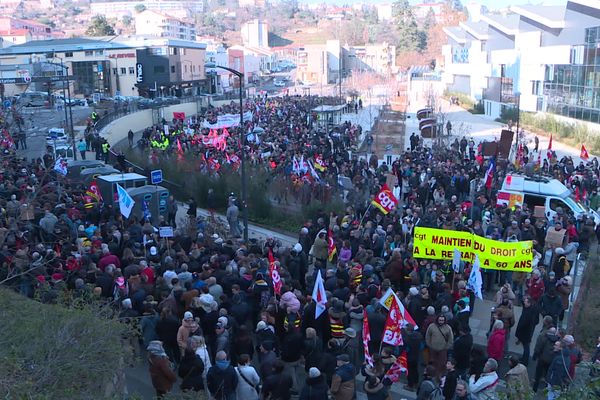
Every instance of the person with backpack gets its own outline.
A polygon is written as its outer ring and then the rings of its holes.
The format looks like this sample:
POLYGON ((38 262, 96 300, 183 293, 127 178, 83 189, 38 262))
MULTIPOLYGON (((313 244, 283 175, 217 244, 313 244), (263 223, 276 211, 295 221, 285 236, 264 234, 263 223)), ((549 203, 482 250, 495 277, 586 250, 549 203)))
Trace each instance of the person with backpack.
POLYGON ((533 360, 538 360, 535 371, 535 377, 532 391, 537 392, 541 378, 546 375, 548 368, 554 357, 553 353, 553 349, 555 342, 560 339, 558 338, 556 328, 552 327, 543 335, 540 335, 537 340, 533 356, 533 360))
POLYGON ((427 365, 424 371, 423 376, 424 378, 419 387, 417 391, 417 400, 444 400, 444 396, 442 390, 436 382, 435 377, 437 372, 433 365, 427 365))
POLYGON ((215 364, 210 369, 207 375, 207 384, 211 397, 216 400, 236 400, 236 391, 238 383, 238 375, 235 370, 230 364, 225 351, 218 351, 215 357, 215 364))
POLYGON ((497 373, 498 364, 496 360, 490 357, 484 365, 483 373, 476 379, 475 375, 471 375, 469 382, 469 390, 474 397, 481 400, 497 400, 498 398, 496 390, 499 380, 497 373))

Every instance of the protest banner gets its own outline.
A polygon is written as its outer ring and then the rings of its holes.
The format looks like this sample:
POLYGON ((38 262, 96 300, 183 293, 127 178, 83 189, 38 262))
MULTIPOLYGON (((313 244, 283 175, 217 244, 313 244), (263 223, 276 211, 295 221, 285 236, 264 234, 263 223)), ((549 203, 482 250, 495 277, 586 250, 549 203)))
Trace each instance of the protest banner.
POLYGON ((481 268, 509 271, 531 272, 533 258, 532 241, 510 242, 503 242, 489 239, 467 232, 418 227, 414 230, 413 247, 413 257, 441 260, 453 260, 455 247, 461 252, 461 259, 473 263, 475 255, 479 256, 481 268))

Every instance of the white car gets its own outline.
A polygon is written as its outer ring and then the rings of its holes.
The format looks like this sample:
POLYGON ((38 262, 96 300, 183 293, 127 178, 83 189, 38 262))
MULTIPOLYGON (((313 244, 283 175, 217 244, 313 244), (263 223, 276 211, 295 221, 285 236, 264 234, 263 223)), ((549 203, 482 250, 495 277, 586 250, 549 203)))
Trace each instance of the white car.
POLYGON ((69 140, 69 139, 64 129, 60 128, 53 128, 49 129, 48 134, 46 137, 46 141, 47 145, 52 146, 53 146, 55 142, 57 145, 60 144, 68 144, 69 140))

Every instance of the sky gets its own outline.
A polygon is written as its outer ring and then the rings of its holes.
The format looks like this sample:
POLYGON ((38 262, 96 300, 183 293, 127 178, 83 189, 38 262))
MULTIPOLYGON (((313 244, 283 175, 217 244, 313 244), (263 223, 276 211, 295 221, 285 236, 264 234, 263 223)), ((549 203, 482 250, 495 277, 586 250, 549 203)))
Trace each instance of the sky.
MULTIPOLYGON (((534 4, 557 5, 562 5, 566 4, 566 0, 481 0, 477 2, 485 6, 490 10, 508 7, 512 5, 534 4)), ((320 4, 324 3, 341 5, 348 4, 356 4, 360 3, 367 4, 380 4, 391 3, 395 0, 299 0, 300 3, 313 4, 320 4)), ((417 4, 427 2, 436 2, 436 0, 408 0, 412 4, 417 4)), ((469 1, 463 0, 463 5, 469 3, 469 1)))

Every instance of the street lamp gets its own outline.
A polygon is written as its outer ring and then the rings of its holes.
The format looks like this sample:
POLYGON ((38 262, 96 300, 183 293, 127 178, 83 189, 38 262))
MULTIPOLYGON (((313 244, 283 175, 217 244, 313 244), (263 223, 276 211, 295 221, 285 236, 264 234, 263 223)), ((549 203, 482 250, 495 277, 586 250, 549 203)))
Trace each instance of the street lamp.
POLYGON ((244 149, 246 140, 246 136, 243 127, 244 123, 243 118, 244 111, 243 110, 243 96, 244 74, 241 72, 231 68, 217 65, 214 63, 206 63, 204 68, 219 68, 234 74, 239 80, 239 94, 240 116, 240 123, 239 127, 240 137, 241 179, 242 187, 242 202, 243 222, 244 226, 243 237, 245 243, 248 243, 248 226, 247 197, 247 191, 246 187, 247 183, 245 165, 245 154, 244 149))
POLYGON ((515 92, 515 96, 517 101, 516 107, 517 106, 516 127, 516 151, 518 154, 519 142, 519 137, 520 117, 520 99, 521 93, 519 92, 515 92))
POLYGON ((75 139, 73 123, 72 110, 71 97, 69 79, 69 67, 64 64, 63 59, 59 57, 53 57, 59 59, 61 64, 45 60, 44 63, 51 65, 60 67, 65 70, 65 73, 63 81, 63 93, 65 112, 65 128, 70 130, 70 135, 72 142, 72 148, 74 160, 77 160, 77 155, 75 139), (67 117, 67 106, 68 108, 69 117, 67 117), (65 91, 65 85, 66 87, 66 94, 65 91))

